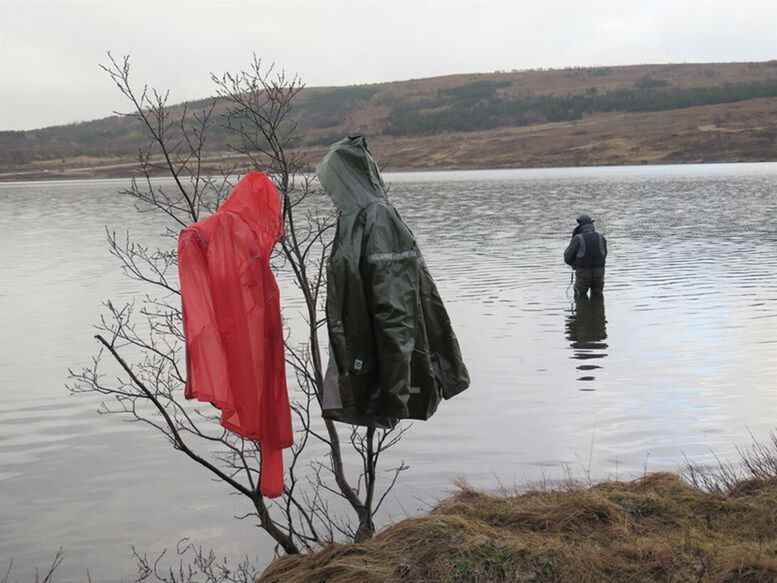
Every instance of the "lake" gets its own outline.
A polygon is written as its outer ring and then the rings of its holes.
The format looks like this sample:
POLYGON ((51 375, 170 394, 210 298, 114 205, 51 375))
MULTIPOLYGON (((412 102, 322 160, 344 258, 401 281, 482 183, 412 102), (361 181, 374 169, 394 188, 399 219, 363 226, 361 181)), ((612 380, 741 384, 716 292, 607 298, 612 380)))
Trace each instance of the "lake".
MULTIPOLYGON (((388 452, 385 468, 403 460, 409 465, 378 519, 382 525, 424 510, 453 490, 452 481, 462 475, 475 487, 486 489, 578 477, 631 479, 648 471, 677 469, 686 457, 701 462, 736 457, 736 448, 767 437, 777 424, 777 163, 751 164, 440 172, 387 174, 392 200, 416 235, 448 309, 473 380, 470 390, 443 404, 429 422, 415 422, 398 446, 388 452), (604 301, 575 305, 570 287, 570 272, 561 257, 578 213, 589 212, 608 239, 609 253, 604 301)), ((105 226, 157 245, 165 222, 158 216, 136 214, 131 201, 116 194, 124 180, 0 184, 0 534, 0 574, 14 561, 13 575, 25 581, 36 567, 46 569, 60 545, 66 554, 57 581, 84 581, 87 568, 95 581, 132 581, 135 569, 131 546, 152 557, 184 537, 223 556, 271 559, 268 542, 250 522, 233 519, 249 508, 148 429, 97 413, 98 397, 68 395, 66 369, 83 367, 98 350, 93 336, 102 301, 126 302, 146 291, 139 283, 125 279, 105 247, 105 226)), ((282 278, 282 304, 291 318, 296 308, 289 282, 282 278)))

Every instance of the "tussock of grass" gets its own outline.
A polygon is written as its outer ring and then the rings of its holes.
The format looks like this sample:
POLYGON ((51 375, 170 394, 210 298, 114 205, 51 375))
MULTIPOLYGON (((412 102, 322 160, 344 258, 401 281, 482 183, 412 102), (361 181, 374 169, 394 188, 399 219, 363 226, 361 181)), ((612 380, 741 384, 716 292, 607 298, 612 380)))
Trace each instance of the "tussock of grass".
POLYGON ((285 557, 271 565, 260 580, 266 582, 340 582, 449 581, 453 582, 548 581, 590 582, 611 581, 664 581, 777 582, 777 477, 748 478, 715 491, 704 490, 670 473, 655 473, 633 482, 606 482, 591 487, 533 491, 517 496, 491 496, 461 485, 456 495, 438 505, 426 516, 403 520, 365 543, 354 545, 333 545, 311 555, 285 557))

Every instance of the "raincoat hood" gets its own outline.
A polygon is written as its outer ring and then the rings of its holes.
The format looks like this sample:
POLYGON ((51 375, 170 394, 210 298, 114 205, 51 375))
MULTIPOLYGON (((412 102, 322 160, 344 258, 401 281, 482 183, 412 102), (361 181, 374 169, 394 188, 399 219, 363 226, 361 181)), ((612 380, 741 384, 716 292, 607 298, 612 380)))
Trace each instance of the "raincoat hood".
POLYGON ((580 225, 592 224, 595 221, 587 214, 581 214, 581 215, 577 217, 576 222, 580 225))
POLYGON ((349 136, 333 145, 318 166, 317 173, 319 180, 337 208, 342 212, 357 210, 373 203, 386 200, 385 187, 377 164, 367 146, 364 136, 349 136))
POLYGON ((283 235, 283 219, 281 209, 281 199, 269 177, 259 172, 252 172, 239 182, 224 203, 219 207, 219 211, 230 213, 237 216, 253 233, 263 253, 268 255, 276 241, 283 235))

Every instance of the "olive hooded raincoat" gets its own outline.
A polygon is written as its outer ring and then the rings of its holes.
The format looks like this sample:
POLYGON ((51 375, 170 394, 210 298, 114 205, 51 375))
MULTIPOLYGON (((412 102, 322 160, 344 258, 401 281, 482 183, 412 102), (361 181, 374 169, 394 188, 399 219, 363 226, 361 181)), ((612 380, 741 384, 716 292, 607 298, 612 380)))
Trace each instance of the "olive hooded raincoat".
POLYGON ((336 234, 331 253, 327 284, 327 314, 330 343, 330 361, 325 381, 323 407, 325 417, 356 424, 387 427, 404 418, 425 420, 432 416, 442 399, 448 399, 468 388, 469 378, 448 315, 412 233, 387 199, 383 180, 363 137, 354 135, 334 144, 318 167, 318 178, 339 211, 336 234))

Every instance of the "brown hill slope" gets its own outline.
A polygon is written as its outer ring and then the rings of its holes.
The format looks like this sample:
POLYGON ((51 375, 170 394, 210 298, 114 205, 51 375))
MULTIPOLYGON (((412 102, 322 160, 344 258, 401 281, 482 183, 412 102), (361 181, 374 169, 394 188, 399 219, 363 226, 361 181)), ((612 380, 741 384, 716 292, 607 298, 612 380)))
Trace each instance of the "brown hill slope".
MULTIPOLYGON (((550 166, 776 160, 777 152, 777 61, 756 63, 650 65, 505 72, 451 76, 371 85, 330 88, 306 88, 294 106, 300 132, 299 145, 314 163, 328 144, 351 132, 367 134, 377 154, 394 169, 550 166)), ((0 170, 3 178, 47 176, 128 175, 132 170, 131 160, 144 138, 134 120, 115 116, 95 121, 24 132, 0 132, 0 170)), ((231 138, 219 124, 211 130, 208 149, 219 159, 231 138)))

